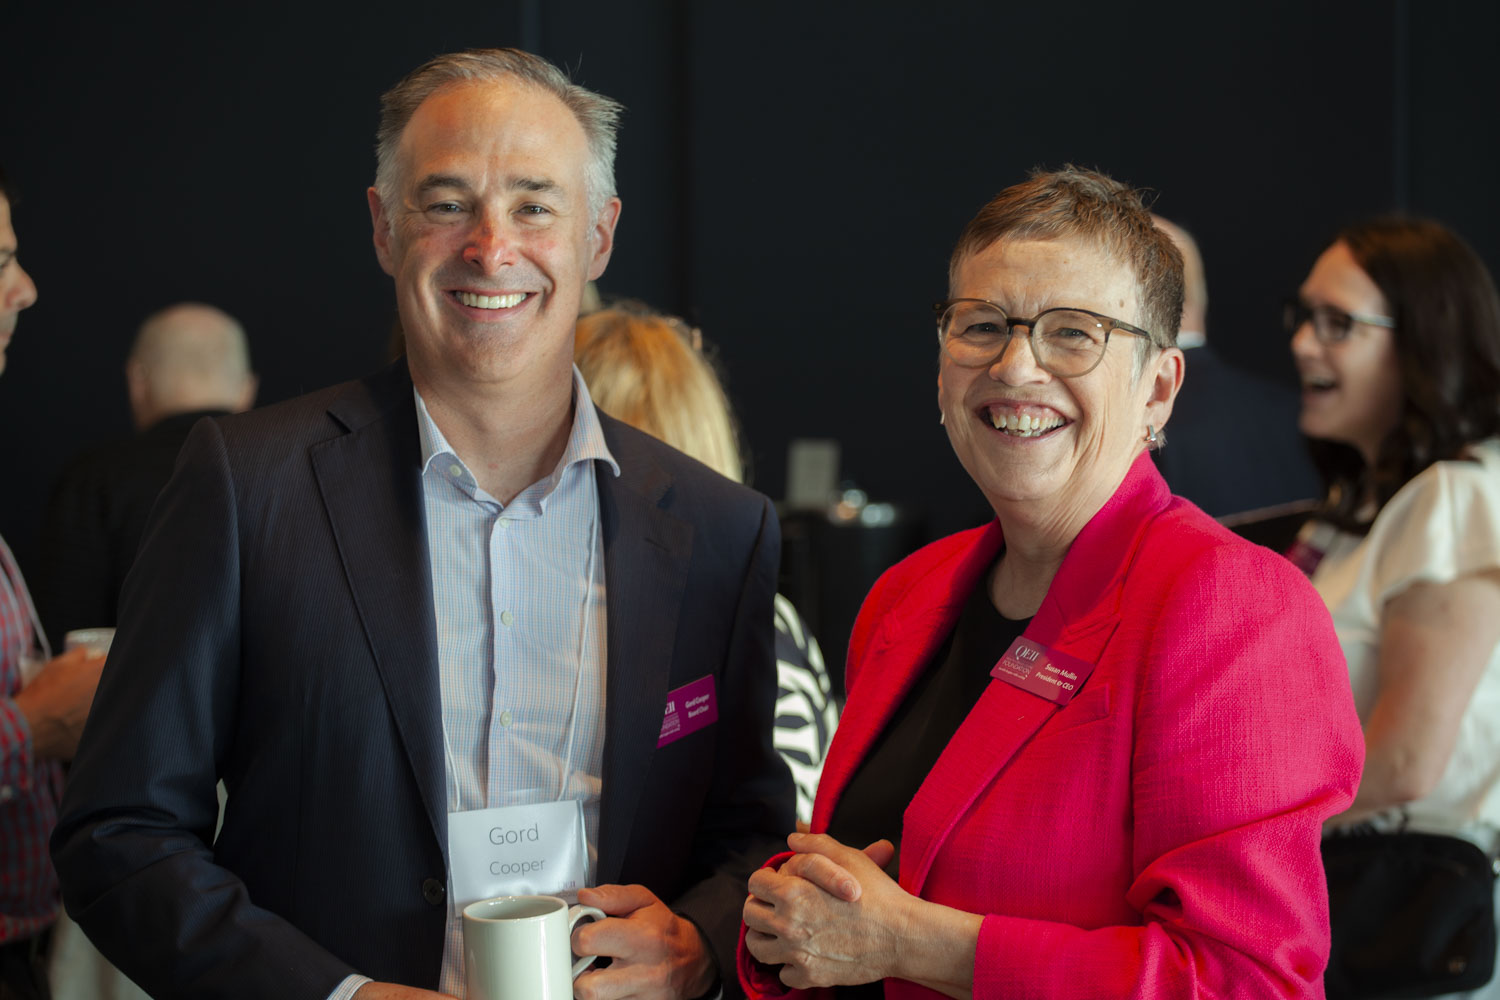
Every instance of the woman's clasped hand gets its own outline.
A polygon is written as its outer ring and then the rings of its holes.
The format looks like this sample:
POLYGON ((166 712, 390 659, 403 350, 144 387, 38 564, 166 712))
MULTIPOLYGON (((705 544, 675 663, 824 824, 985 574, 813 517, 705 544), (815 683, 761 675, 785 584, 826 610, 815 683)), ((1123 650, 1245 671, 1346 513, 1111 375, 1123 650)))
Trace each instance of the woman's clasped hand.
POLYGON ((895 856, 891 841, 880 840, 860 851, 825 835, 795 833, 787 839, 793 854, 777 867, 762 868, 748 881, 751 895, 744 908, 746 948, 762 963, 781 966, 781 981, 792 988, 858 984, 896 977, 942 989, 937 980, 952 964, 937 953, 972 954, 981 919, 921 900, 902 889, 885 871, 895 856))

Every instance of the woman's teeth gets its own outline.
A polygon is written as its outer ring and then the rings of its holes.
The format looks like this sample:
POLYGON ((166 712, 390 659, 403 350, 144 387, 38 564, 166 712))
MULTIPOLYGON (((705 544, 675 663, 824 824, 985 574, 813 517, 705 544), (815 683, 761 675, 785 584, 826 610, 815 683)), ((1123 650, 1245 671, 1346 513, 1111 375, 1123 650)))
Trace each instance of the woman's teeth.
POLYGON ((500 295, 485 295, 466 292, 456 292, 456 296, 461 303, 467 306, 484 309, 498 309, 509 308, 517 305, 525 299, 527 293, 515 293, 500 295))
POLYGON ((991 410, 990 419, 994 428, 1010 435, 1026 437, 1038 436, 1062 425, 1065 421, 1060 417, 1055 416, 1045 417, 1033 417, 1028 414, 1003 414, 991 410))

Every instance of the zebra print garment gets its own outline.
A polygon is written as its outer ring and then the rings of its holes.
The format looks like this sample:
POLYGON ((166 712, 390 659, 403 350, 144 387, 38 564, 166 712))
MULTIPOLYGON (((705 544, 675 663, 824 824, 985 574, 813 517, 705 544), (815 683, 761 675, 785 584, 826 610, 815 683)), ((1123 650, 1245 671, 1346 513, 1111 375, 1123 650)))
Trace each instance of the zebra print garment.
POLYGON ((831 692, 831 682, 818 644, 789 600, 777 593, 774 602, 775 642, 779 688, 773 734, 773 744, 790 768, 796 789, 796 814, 799 821, 809 822, 825 755, 837 725, 839 708, 831 692))

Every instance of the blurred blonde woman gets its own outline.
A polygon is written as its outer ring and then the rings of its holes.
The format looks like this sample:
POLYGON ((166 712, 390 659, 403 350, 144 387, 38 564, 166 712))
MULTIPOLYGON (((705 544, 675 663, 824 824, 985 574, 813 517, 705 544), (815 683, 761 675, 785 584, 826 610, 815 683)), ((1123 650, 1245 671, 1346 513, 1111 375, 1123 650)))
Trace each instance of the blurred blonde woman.
MULTIPOLYGON (((575 359, 596 405, 610 415, 652 435, 739 483, 745 478, 735 419, 718 374, 704 353, 701 332, 676 317, 658 313, 641 304, 626 301, 581 317, 576 328, 575 359)), ((788 599, 776 595, 775 616, 779 690, 774 743, 791 770, 797 789, 798 821, 808 822, 824 756, 837 723, 837 707, 831 696, 831 684, 817 643, 788 599)))

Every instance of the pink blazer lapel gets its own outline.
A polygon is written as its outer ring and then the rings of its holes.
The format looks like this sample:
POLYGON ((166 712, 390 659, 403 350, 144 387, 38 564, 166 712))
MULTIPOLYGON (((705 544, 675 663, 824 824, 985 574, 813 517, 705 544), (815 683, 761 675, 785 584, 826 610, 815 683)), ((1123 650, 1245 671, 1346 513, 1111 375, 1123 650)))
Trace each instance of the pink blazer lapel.
MULTIPOLYGON (((994 782, 1014 756, 1056 712, 1067 710, 1044 698, 995 678, 965 719, 908 806, 904 816, 900 866, 900 885, 918 896, 941 847, 971 804, 994 782)), ((1112 609, 1064 627, 1050 595, 1023 635, 1039 644, 1092 664, 1097 663, 1120 620, 1112 609)))
POLYGON ((977 544, 947 565, 938 567, 922 581, 922 598, 903 603, 885 617, 866 654, 858 685, 851 690, 833 741, 826 757, 810 828, 817 833, 826 829, 836 803, 872 744, 946 638, 982 574, 993 561, 1002 543, 997 522, 978 536, 977 544))
MULTIPOLYGON (((1119 622, 1124 577, 1150 521, 1170 503, 1170 493, 1144 453, 1131 468, 1118 490, 1075 539, 1042 604, 1023 635, 1040 645, 1097 665, 1119 622)), ((1059 709, 1053 702, 1000 680, 992 680, 941 756, 905 812, 899 882, 908 891, 919 895, 942 844, 967 809, 997 778, 1012 758, 1059 709)))

